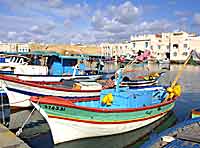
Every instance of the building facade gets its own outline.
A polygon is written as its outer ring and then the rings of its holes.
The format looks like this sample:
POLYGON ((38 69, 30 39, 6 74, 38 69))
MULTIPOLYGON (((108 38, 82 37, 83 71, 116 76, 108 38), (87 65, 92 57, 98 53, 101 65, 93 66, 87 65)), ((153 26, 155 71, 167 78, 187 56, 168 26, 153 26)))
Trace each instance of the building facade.
POLYGON ((29 43, 0 43, 0 52, 30 52, 31 51, 31 47, 29 43))
POLYGON ((152 58, 153 57, 154 57, 158 60, 160 60, 166 58, 170 58, 171 61, 177 62, 181 62, 185 61, 192 49, 194 49, 198 52, 200 52, 200 37, 193 33, 189 33, 181 31, 180 32, 164 33, 157 34, 153 34, 139 35, 131 36, 129 42, 121 43, 103 43, 100 45, 102 50, 102 55, 105 56, 112 56, 110 57, 116 56, 120 56, 124 55, 126 56, 129 54, 134 54, 138 52, 140 50, 142 51, 147 50, 151 51, 152 58))

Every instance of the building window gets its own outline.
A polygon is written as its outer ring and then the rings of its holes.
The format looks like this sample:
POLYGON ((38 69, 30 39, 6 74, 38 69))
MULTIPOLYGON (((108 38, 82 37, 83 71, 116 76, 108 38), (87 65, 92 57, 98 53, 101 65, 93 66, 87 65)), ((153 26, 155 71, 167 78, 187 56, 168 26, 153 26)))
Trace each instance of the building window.
POLYGON ((182 45, 185 47, 183 48, 187 48, 187 44, 182 45))
POLYGON ((158 45, 158 49, 162 48, 160 47, 162 46, 158 45))
POLYGON ((172 53, 175 55, 173 56, 177 56, 177 52, 172 53))
POLYGON ((178 50, 178 44, 173 44, 173 48, 177 48, 178 50))
POLYGON ((168 44, 166 47, 168 49, 170 49, 168 44))
POLYGON ((145 48, 148 48, 148 42, 145 42, 145 48))
POLYGON ((189 54, 187 52, 183 52, 183 55, 186 56, 189 54))
POLYGON ((150 50, 153 50, 153 46, 149 47, 152 49, 150 50))
POLYGON ((134 43, 133 43, 133 47, 134 49, 136 44, 134 43))

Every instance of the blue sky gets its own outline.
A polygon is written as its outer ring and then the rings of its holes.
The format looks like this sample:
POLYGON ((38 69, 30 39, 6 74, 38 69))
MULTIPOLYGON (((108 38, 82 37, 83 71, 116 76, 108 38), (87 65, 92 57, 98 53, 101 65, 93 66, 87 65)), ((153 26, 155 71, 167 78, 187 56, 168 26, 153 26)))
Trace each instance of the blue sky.
POLYGON ((23 42, 34 41, 34 42, 57 43, 90 43, 113 42, 120 42, 125 40, 129 40, 130 36, 136 34, 154 33, 174 31, 180 30, 199 33, 200 29, 200 0, 128 0, 130 1, 122 0, 0 0, 0 41, 6 42, 10 41, 23 42))

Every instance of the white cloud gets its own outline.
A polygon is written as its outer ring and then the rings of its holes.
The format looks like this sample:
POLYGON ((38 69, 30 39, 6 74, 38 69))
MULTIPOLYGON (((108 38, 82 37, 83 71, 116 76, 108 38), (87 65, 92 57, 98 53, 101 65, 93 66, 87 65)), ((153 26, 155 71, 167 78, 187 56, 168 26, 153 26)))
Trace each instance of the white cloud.
POLYGON ((17 32, 13 31, 9 31, 8 34, 8 39, 15 39, 17 35, 17 32))
POLYGON ((48 0, 48 3, 50 7, 61 7, 63 5, 63 1, 61 0, 48 0))
POLYGON ((107 9, 103 10, 97 10, 92 17, 91 22, 91 24, 94 30, 101 31, 106 31, 112 33, 119 33, 125 31, 129 24, 130 26, 136 20, 138 16, 140 11, 138 7, 134 6, 131 2, 128 1, 123 3, 118 6, 109 6, 107 9))
POLYGON ((121 23, 126 24, 130 24, 134 22, 136 18, 139 14, 139 10, 140 11, 138 7, 135 6, 129 1, 126 2, 118 6, 113 6, 108 9, 109 13, 109 15, 113 16, 113 20, 114 18, 115 20, 120 22, 121 23))

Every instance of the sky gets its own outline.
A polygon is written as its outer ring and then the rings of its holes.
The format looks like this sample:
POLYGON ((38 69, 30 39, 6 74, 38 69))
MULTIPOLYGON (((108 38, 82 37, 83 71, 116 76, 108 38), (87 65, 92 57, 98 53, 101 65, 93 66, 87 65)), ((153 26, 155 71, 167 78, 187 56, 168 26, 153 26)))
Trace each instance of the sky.
POLYGON ((98 44, 104 42, 120 42, 130 40, 131 35, 179 31, 195 32, 198 34, 200 30, 200 0, 123 0, 0 0, 0 41, 5 42, 29 42, 52 43, 58 43, 67 44, 71 43, 76 44, 76 43, 87 44, 98 44))

